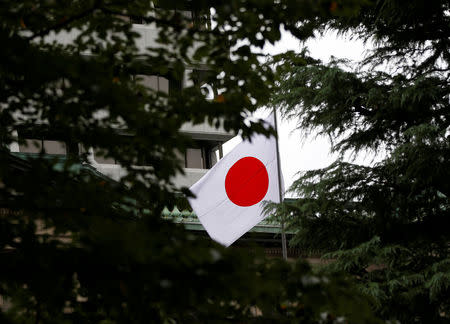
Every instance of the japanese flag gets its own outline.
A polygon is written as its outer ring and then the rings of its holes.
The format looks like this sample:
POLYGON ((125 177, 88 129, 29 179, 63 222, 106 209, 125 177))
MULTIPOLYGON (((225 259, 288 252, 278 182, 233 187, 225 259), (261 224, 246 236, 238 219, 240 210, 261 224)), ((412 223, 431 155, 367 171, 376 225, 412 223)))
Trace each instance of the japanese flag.
MULTIPOLYGON (((188 199, 200 221, 212 239, 225 246, 229 246, 235 241, 265 218, 263 211, 263 201, 280 202, 280 186, 278 182, 277 153, 276 139, 273 135, 269 138, 263 135, 254 135, 250 141, 243 141, 224 157, 197 182, 190 189, 197 197, 188 199)), ((265 121, 273 127, 275 122, 273 112, 265 121)))

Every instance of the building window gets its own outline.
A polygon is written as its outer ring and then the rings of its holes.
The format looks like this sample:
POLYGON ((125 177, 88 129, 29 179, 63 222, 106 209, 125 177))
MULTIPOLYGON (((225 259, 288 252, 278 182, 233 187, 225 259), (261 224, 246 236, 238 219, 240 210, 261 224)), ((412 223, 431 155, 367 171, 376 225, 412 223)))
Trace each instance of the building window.
POLYGON ((43 152, 47 154, 60 155, 66 155, 67 153, 66 146, 65 142, 61 141, 51 140, 43 140, 43 152))
POLYGON ((213 167, 219 160, 222 156, 222 149, 221 145, 217 145, 209 150, 210 166, 211 167, 213 167))
POLYGON ((146 87, 154 90, 157 91, 163 92, 168 94, 169 92, 169 80, 166 78, 161 76, 153 75, 136 75, 136 81, 140 84, 146 87))
POLYGON ((185 19, 190 22, 192 26, 201 30, 211 30, 211 19, 209 10, 209 6, 203 6, 203 8, 199 8, 198 4, 194 4, 189 1, 180 1, 154 0, 153 2, 155 9, 170 10, 168 11, 174 12, 180 15, 185 19))
POLYGON ((186 151, 186 161, 185 166, 188 168, 192 168, 203 169, 205 165, 204 160, 203 154, 203 150, 200 148, 188 148, 186 151))
POLYGON ((48 134, 41 133, 21 132, 19 130, 19 152, 25 153, 29 153, 40 154, 40 153, 52 155, 66 155, 70 153, 78 154, 78 145, 74 144, 74 145, 69 144, 56 136, 52 136, 48 134))
MULTIPOLYGON (((197 140, 192 147, 189 147, 183 152, 176 150, 175 153, 176 158, 183 167, 197 169, 209 169, 215 165, 222 156, 222 142, 205 140, 197 140)), ((112 157, 110 157, 105 149, 95 148, 93 150, 95 161, 100 164, 119 164, 117 160, 112 157)), ((119 145, 124 148, 127 147, 133 148, 133 136, 124 136, 119 145)), ((140 155, 134 165, 139 166, 150 166, 151 164, 145 156, 140 155)))
POLYGON ((34 139, 22 139, 19 143, 19 152, 24 153, 35 153, 37 154, 42 152, 42 140, 34 139))
POLYGON ((174 79, 168 75, 164 76, 139 74, 135 76, 136 82, 150 89, 168 94, 172 94, 181 91, 182 87, 182 81, 174 79))
POLYGON ((184 165, 186 168, 205 169, 209 169, 213 167, 218 161, 222 156, 222 151, 221 147, 222 143, 218 142, 202 141, 197 141, 196 147, 187 148, 184 158, 184 165))

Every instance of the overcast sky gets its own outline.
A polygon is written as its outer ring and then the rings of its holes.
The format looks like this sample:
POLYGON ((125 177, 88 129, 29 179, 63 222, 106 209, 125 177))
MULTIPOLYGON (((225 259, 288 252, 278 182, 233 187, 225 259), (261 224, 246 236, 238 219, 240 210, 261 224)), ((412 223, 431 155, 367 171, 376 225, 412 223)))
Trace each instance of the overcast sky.
MULTIPOLYGON (((335 160, 336 156, 330 153, 330 145, 328 139, 323 137, 315 138, 311 138, 302 141, 302 137, 301 130, 296 130, 296 120, 288 121, 282 119, 279 123, 280 149, 280 157, 286 190, 296 178, 296 172, 326 167, 335 160)), ((366 48, 362 41, 354 40, 338 36, 334 33, 328 33, 327 35, 307 43, 311 56, 325 61, 329 61, 330 57, 345 58, 358 61, 363 57, 366 48)), ((284 31, 281 41, 274 46, 266 46, 264 51, 270 54, 275 54, 290 50, 299 51, 302 47, 298 41, 288 33, 284 31)), ((224 145, 225 153, 232 149, 236 144, 240 142, 240 138, 234 138, 224 145)), ((357 159, 359 163, 370 163, 371 158, 367 157, 362 157, 357 159)), ((261 111, 255 115, 259 117, 267 117, 268 111, 261 111)))

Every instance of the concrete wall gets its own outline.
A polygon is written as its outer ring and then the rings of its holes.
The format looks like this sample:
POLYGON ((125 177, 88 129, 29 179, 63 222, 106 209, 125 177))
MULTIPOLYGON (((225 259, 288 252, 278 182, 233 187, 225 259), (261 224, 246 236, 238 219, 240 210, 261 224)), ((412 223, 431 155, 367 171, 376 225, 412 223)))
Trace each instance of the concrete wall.
MULTIPOLYGON (((208 169, 200 169, 184 168, 185 175, 180 174, 176 175, 173 179, 175 185, 179 188, 192 186, 195 183, 204 175, 207 173, 208 169)), ((126 175, 126 170, 119 165, 104 164, 100 164, 93 161, 92 166, 94 167, 100 172, 115 180, 118 180, 126 175)))
MULTIPOLYGON (((133 24, 131 29, 141 36, 136 39, 136 45, 140 53, 146 53, 148 48, 159 49, 157 48, 170 50, 170 46, 167 44, 162 44, 157 42, 159 30, 155 23, 150 24, 133 24)), ((73 44, 75 39, 80 35, 80 30, 72 29, 74 30, 67 31, 51 32, 44 40, 49 43, 55 42, 64 45, 68 45, 73 44)), ((193 43, 191 47, 188 48, 187 52, 187 56, 192 57, 198 47, 204 44, 197 41, 193 43)), ((90 51, 85 51, 84 55, 91 55, 90 51)), ((197 60, 196 64, 202 64, 207 62, 198 62, 197 60)), ((105 37, 108 38, 113 35, 108 35, 105 37)), ((103 40, 99 38, 99 43, 103 40)), ((116 37, 119 35, 115 34, 114 35, 116 37)), ((124 39, 127 36, 123 35, 124 39)))
MULTIPOLYGON (((219 141, 224 142, 232 138, 235 135, 225 131, 222 127, 216 128, 206 123, 195 125, 189 122, 181 127, 180 131, 189 135, 194 139, 203 140, 219 141)), ((168 46, 160 44, 156 41, 158 36, 158 29, 155 24, 144 25, 138 24, 133 24, 133 30, 137 32, 140 36, 137 40, 136 44, 140 52, 145 52, 147 48, 164 48, 168 49, 168 46)), ((93 152, 91 152, 90 160, 90 164, 100 172, 116 180, 118 180, 126 175, 126 171, 119 165, 113 164, 99 164, 94 159, 93 152)), ((180 187, 189 187, 201 178, 208 170, 204 169, 197 169, 185 168, 185 175, 180 174, 174 177, 174 182, 180 187)), ((73 44, 74 40, 78 37, 81 31, 75 30, 70 31, 63 31, 56 33, 52 33, 44 39, 49 43, 54 42, 65 45, 73 44)), ((190 86, 192 84, 187 75, 192 71, 192 67, 186 70, 186 75, 182 86, 190 86)), ((19 152, 19 146, 14 142, 10 147, 11 152, 19 152)), ((195 44, 189 50, 192 54, 200 44, 195 44)), ((92 55, 86 51, 85 55, 92 55)), ((202 63, 198 62, 199 66, 202 63)))
POLYGON ((183 125, 179 130, 184 133, 189 134, 192 138, 202 140, 208 140, 221 141, 225 142, 235 136, 233 133, 227 132, 222 127, 216 128, 206 123, 195 125, 189 122, 183 125))

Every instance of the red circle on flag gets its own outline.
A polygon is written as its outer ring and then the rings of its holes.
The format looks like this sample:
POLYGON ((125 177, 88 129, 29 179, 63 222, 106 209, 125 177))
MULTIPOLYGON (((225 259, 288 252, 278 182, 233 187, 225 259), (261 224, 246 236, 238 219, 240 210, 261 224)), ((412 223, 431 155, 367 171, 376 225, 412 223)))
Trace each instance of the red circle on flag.
POLYGON ((269 182, 268 174, 265 166, 260 160, 254 157, 244 157, 237 161, 229 170, 226 176, 225 183, 225 187, 228 198, 235 204, 242 207, 247 207, 256 204, 262 200, 267 193, 269 182))

